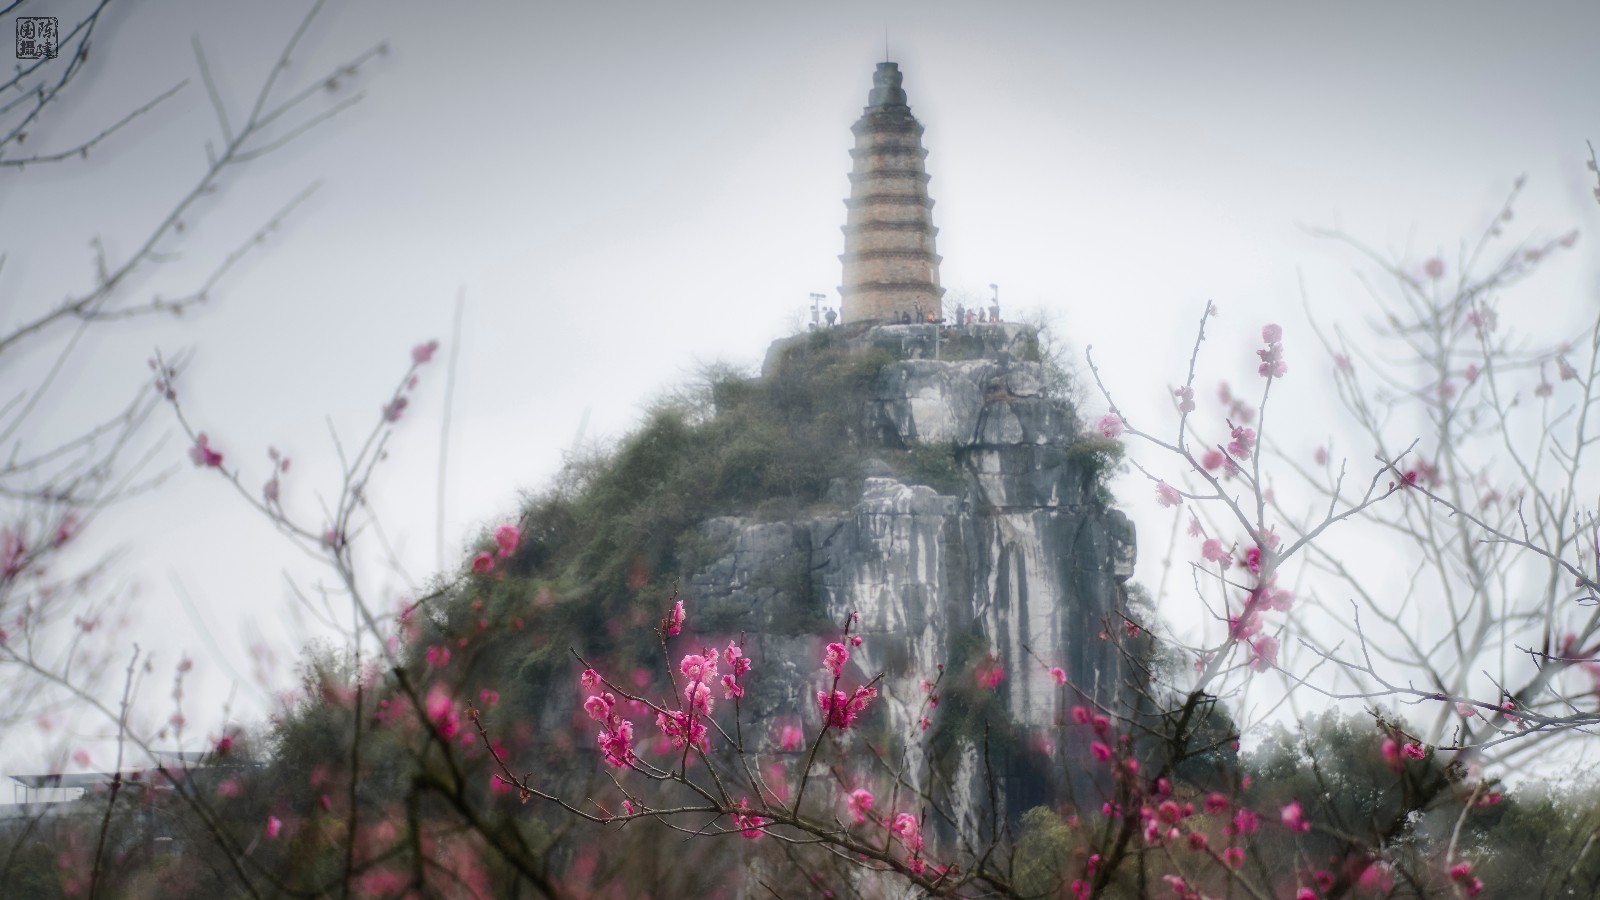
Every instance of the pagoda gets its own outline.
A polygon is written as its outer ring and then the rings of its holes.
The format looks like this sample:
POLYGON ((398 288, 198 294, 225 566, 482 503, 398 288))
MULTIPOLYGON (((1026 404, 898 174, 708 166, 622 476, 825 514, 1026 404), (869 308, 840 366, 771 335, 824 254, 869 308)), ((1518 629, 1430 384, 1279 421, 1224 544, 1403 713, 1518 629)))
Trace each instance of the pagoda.
POLYGON ((903 313, 939 316, 944 289, 940 286, 931 201, 927 192, 926 152, 921 143, 924 128, 911 113, 897 63, 884 62, 877 65, 867 107, 852 128, 856 140, 852 153, 851 196, 846 200, 845 251, 842 255, 841 315, 844 322, 900 321, 903 313))

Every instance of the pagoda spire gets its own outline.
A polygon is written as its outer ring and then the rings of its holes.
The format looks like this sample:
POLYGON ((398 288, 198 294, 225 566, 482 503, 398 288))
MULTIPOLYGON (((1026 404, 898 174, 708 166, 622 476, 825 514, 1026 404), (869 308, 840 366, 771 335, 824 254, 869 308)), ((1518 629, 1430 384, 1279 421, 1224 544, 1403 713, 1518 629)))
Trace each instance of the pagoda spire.
POLYGON ((855 136, 850 198, 846 200, 845 251, 842 255, 841 315, 845 322, 900 320, 902 312, 939 315, 944 290, 939 283, 938 267, 941 257, 934 251, 936 230, 931 221, 932 202, 927 193, 926 151, 920 143, 924 128, 911 113, 898 65, 892 61, 877 64, 867 106, 851 130, 855 136))

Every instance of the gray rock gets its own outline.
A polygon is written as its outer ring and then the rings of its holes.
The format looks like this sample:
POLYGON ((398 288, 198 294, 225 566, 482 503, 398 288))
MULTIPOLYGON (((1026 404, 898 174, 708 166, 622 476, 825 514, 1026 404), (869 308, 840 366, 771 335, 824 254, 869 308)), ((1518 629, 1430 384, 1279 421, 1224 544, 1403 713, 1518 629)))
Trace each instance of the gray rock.
MULTIPOLYGON (((876 327, 849 339, 867 346, 891 346, 902 359, 883 368, 872 385, 862 430, 867 440, 894 450, 935 443, 952 445, 965 474, 965 486, 953 495, 906 483, 881 459, 869 458, 861 465, 861 489, 837 479, 826 499, 847 513, 776 524, 721 517, 704 523, 702 535, 721 555, 690 579, 703 619, 724 630, 747 632, 764 675, 749 706, 760 716, 801 716, 811 730, 821 726, 814 693, 826 686, 819 653, 823 641, 836 638, 851 611, 859 612, 863 643, 852 651, 850 682, 885 674, 875 713, 893 734, 914 735, 924 695, 917 685, 972 637, 980 638, 1007 673, 997 689, 1015 725, 1042 733, 1055 729, 1079 690, 1109 704, 1122 675, 1122 663, 1101 633, 1121 626, 1124 589, 1136 559, 1134 527, 1123 514, 1096 501, 1093 475, 1070 451, 1080 434, 1070 404, 1047 393, 1042 367, 1015 358, 1028 339, 1020 325, 988 328, 990 358, 943 361, 932 359, 933 325, 876 327), (1063 667, 1073 688, 1058 687, 1046 667, 1063 667)), ((957 766, 957 815, 976 815, 977 767, 957 766)), ((945 748, 952 759, 972 759, 972 746, 945 748)), ((916 747, 910 772, 924 773, 916 747)), ((973 678, 971 671, 951 671, 947 677, 973 678)))

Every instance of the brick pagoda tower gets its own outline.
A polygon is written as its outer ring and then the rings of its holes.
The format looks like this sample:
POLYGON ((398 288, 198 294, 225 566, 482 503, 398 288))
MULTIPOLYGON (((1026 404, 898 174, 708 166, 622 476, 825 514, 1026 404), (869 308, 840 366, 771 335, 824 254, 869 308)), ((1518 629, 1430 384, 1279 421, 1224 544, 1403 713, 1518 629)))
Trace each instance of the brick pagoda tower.
POLYGON ((845 251, 842 255, 841 313, 843 322, 898 320, 902 311, 915 315, 918 305, 926 313, 939 314, 944 289, 939 284, 938 267, 941 257, 935 253, 935 236, 924 161, 927 154, 920 141, 924 128, 911 114, 896 62, 878 63, 867 107, 852 129, 855 136, 850 198, 846 200, 845 251))

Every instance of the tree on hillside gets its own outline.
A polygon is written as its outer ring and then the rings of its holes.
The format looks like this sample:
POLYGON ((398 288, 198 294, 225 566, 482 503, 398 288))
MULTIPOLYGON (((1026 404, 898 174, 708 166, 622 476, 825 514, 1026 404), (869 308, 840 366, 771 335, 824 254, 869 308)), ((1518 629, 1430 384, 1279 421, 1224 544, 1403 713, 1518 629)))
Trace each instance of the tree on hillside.
MULTIPOLYGON (((0 406, 0 682, 8 687, 0 706, 0 731, 13 737, 30 728, 48 735, 65 721, 87 721, 95 731, 114 730, 131 748, 115 760, 94 760, 100 767, 153 764, 152 743, 182 731, 181 709, 151 733, 129 730, 130 710, 147 669, 139 649, 119 646, 107 627, 122 600, 105 576, 116 568, 114 552, 86 565, 63 558, 85 533, 114 542, 94 529, 101 511, 156 486, 172 472, 159 440, 150 433, 150 415, 172 391, 182 358, 164 362, 152 383, 140 372, 127 372, 128 396, 111 412, 62 436, 51 415, 62 409, 94 408, 94 399, 71 377, 93 363, 84 350, 86 337, 144 319, 182 314, 223 297, 230 277, 288 224, 316 185, 299 192, 189 283, 165 275, 164 268, 202 234, 211 205, 239 189, 250 163, 274 152, 362 99, 354 85, 386 48, 381 44, 310 80, 294 71, 290 60, 322 8, 316 3, 297 25, 245 110, 225 105, 199 39, 194 44, 196 78, 170 87, 85 132, 72 119, 89 74, 103 57, 95 42, 126 4, 95 0, 62 21, 53 54, 41 43, 35 56, 21 60, 0 95, 0 177, 15 183, 46 172, 83 167, 90 157, 111 157, 107 178, 106 195, 115 195, 115 183, 147 177, 123 164, 117 153, 130 125, 169 117, 175 97, 203 90, 216 116, 217 137, 205 143, 205 163, 165 206, 150 210, 145 230, 104 241, 99 233, 74 233, 67 240, 89 239, 94 255, 86 278, 71 278, 52 296, 17 297, 0 332, 0 371, 9 372, 8 391, 0 406), (107 245, 131 247, 124 255, 113 254, 107 245)), ((66 767, 70 734, 62 733, 54 769, 66 767)), ((100 873, 104 840, 85 863, 87 872, 100 873)), ((210 464, 216 451, 196 449, 194 462, 210 464)), ((17 856, 0 857, 0 883, 17 856)), ((178 670, 174 699, 181 701, 183 665, 178 670)), ((74 765, 88 766, 89 756, 79 749, 74 765)), ((37 12, 12 2, 5 12, 37 12)))

